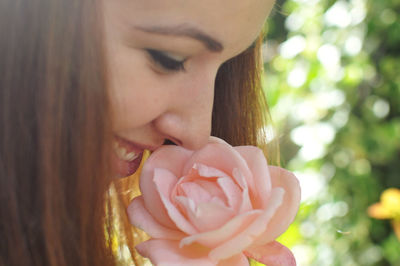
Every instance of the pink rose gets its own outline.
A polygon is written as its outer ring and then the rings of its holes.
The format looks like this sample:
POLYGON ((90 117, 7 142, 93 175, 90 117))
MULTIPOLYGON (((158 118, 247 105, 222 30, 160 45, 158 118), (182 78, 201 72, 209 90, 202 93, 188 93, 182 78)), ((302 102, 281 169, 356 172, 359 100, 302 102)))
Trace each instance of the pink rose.
POLYGON ((287 229, 292 222, 298 210, 300 199, 299 183, 293 174, 279 167, 268 166, 265 158, 261 150, 252 146, 233 147, 219 139, 213 137, 205 147, 197 151, 188 150, 178 146, 164 146, 154 152, 144 165, 140 179, 141 196, 135 198, 128 208, 131 223, 149 234, 151 239, 135 246, 141 255, 148 258, 156 265, 249 265, 248 256, 269 266, 280 265, 297 265, 291 251, 274 240, 287 229))

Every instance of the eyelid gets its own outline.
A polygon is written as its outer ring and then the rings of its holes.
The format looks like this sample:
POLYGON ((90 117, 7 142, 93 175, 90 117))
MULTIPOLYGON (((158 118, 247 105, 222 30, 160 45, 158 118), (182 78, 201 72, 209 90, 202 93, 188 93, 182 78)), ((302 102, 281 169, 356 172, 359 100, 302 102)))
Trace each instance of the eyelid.
POLYGON ((172 72, 185 71, 184 64, 187 59, 187 58, 168 52, 161 51, 153 49, 145 49, 145 50, 148 54, 153 62, 160 68, 162 68, 163 73, 164 72, 172 72))

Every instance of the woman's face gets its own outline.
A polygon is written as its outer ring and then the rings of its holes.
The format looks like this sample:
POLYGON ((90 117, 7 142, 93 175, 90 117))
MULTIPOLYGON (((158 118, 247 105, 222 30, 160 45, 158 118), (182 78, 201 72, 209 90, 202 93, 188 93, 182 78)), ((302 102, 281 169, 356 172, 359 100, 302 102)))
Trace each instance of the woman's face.
POLYGON ((256 39, 268 14, 273 6, 273 0, 104 0, 105 32, 110 85, 110 91, 113 114, 113 131, 115 138, 115 145, 118 156, 114 156, 114 161, 117 165, 119 176, 126 176, 137 169, 141 154, 145 148, 153 150, 168 140, 189 149, 198 149, 207 142, 210 135, 214 88, 214 82, 218 69, 222 63, 247 49, 256 39))

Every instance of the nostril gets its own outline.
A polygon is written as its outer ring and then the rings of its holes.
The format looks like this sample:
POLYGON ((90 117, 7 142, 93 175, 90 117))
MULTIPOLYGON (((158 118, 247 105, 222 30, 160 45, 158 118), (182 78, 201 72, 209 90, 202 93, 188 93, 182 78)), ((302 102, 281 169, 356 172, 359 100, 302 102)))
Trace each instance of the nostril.
POLYGON ((164 141, 163 145, 177 145, 175 143, 168 139, 164 141))
POLYGON ((181 145, 180 142, 180 141, 168 139, 166 139, 163 144, 164 145, 181 145))

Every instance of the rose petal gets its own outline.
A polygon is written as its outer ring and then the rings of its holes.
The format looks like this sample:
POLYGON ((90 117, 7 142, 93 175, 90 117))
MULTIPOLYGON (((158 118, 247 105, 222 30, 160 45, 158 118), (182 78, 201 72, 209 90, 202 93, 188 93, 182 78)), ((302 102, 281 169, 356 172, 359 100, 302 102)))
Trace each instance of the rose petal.
POLYGON ((194 153, 192 155, 186 163, 184 167, 184 172, 189 172, 193 165, 198 164, 203 164, 209 167, 219 169, 229 176, 234 168, 238 168, 243 175, 246 179, 248 185, 254 190, 254 183, 251 171, 248 167, 246 162, 240 154, 233 147, 228 144, 224 143, 210 143, 194 153))
POLYGON ((239 152, 241 156, 245 159, 249 168, 252 173, 254 180, 256 191, 255 196, 254 194, 255 199, 251 201, 259 203, 254 206, 254 208, 259 208, 264 209, 267 204, 271 189, 271 179, 266 159, 261 149, 253 146, 239 146, 233 148, 239 152))
POLYGON ((200 186, 209 193, 212 197, 216 197, 221 199, 221 201, 225 202, 226 205, 228 205, 228 203, 225 195, 222 189, 219 185, 217 185, 215 181, 209 181, 202 179, 199 179, 194 181, 194 183, 198 184, 200 186))
POLYGON ((247 257, 242 253, 240 253, 228 259, 219 261, 217 265, 218 266, 249 266, 249 261, 247 257))
POLYGON ((242 201, 242 192, 236 183, 229 177, 222 177, 217 179, 217 182, 219 186, 224 193, 224 198, 225 196, 228 202, 228 206, 232 207, 234 210, 238 212, 242 201))
POLYGON ((282 205, 279 208, 273 217, 265 231, 254 244, 261 245, 272 241, 284 232, 286 231, 289 226, 293 221, 297 213, 299 207, 300 201, 300 188, 299 183, 297 179, 294 174, 282 168, 273 166, 269 166, 272 184, 272 188, 281 187, 284 189, 285 193, 282 205))
POLYGON ((197 170, 198 170, 198 175, 204 177, 221 177, 226 176, 226 173, 215 168, 211 167, 198 163, 196 163, 193 168, 197 170))
POLYGON ((228 258, 233 255, 241 252, 251 245, 252 245, 256 238, 264 232, 265 228, 269 228, 269 223, 272 218, 276 212, 277 209, 281 206, 285 192, 280 188, 274 188, 271 192, 271 197, 267 207, 249 226, 237 234, 233 234, 234 237, 215 248, 211 251, 209 255, 211 259, 218 260, 228 258))
POLYGON ((209 143, 217 143, 225 145, 230 145, 227 142, 220 138, 214 136, 210 136, 209 139, 209 143))
POLYGON ((253 208, 249 193, 249 189, 246 182, 245 181, 244 177, 240 171, 236 168, 235 167, 232 174, 235 180, 240 184, 241 184, 242 191, 241 196, 241 202, 239 210, 238 214, 239 213, 243 213, 251 210, 255 208, 253 208))
MULTIPOLYGON (((199 185, 193 182, 184 182, 186 183, 181 183, 179 186, 182 191, 184 192, 182 196, 189 197, 191 197, 189 198, 195 202, 193 203, 199 204, 203 202, 208 202, 211 200, 212 196, 209 192, 204 189, 199 185)), ((180 192, 179 195, 181 194, 180 192)))
POLYGON ((196 234, 186 237, 182 239, 180 245, 183 246, 196 242, 208 247, 213 248, 230 239, 234 235, 239 233, 244 230, 258 217, 263 213, 259 210, 254 210, 249 212, 241 214, 235 217, 224 225, 219 228, 215 230, 202 233, 196 234))
POLYGON ((235 213, 233 209, 226 207, 223 202, 216 198, 207 203, 202 203, 195 207, 193 207, 193 201, 189 198, 180 196, 175 199, 182 205, 185 210, 189 220, 197 229, 200 233, 201 232, 212 230, 221 226, 234 216, 235 213))
POLYGON ((218 185, 215 184, 217 176, 226 176, 226 174, 216 169, 212 169, 205 166, 200 165, 196 165, 191 169, 190 169, 189 173, 181 178, 178 182, 176 188, 172 193, 175 195, 184 195, 184 196, 188 195, 184 188, 184 184, 197 184, 202 191, 198 193, 207 194, 211 197, 218 197, 222 199, 225 198, 224 194, 218 185), (197 167, 203 171, 198 171, 197 167), (205 176, 200 175, 201 172, 205 176))
POLYGON ((170 145, 168 146, 164 146, 154 151, 147 161, 144 163, 140 179, 140 189, 143 195, 146 208, 158 222, 167 227, 173 228, 176 226, 169 217, 166 211, 162 206, 164 206, 158 194, 153 180, 155 168, 162 168, 167 169, 177 177, 181 176, 181 174, 184 164, 193 152, 180 147, 170 145))
POLYGON ((186 236, 180 231, 173 230, 169 228, 163 226, 155 220, 151 214, 147 211, 144 205, 143 197, 139 196, 134 199, 129 205, 127 210, 130 221, 133 225, 143 230, 152 237, 170 239, 177 240, 186 236))
MULTIPOLYGON (((181 212, 176 207, 171 201, 170 196, 173 189, 172 185, 174 184, 176 177, 172 173, 165 169, 154 169, 154 182, 156 186, 156 193, 160 196, 163 206, 166 210, 169 218, 173 221, 174 225, 182 231, 188 234, 193 234, 197 233, 197 231, 181 212)), ((154 215, 153 213, 150 214, 154 215)))
POLYGON ((217 229, 234 217, 235 213, 233 209, 226 206, 222 204, 218 198, 214 198, 211 202, 207 203, 199 204, 196 212, 197 220, 192 221, 201 232, 203 232, 217 229))
POLYGON ((269 266, 296 266, 296 262, 295 258, 292 253, 289 249, 278 242, 276 240, 265 245, 247 249, 246 248, 245 255, 256 260, 257 261, 269 266))
POLYGON ((172 172, 176 176, 182 176, 183 170, 185 163, 190 157, 193 153, 193 151, 184 148, 180 146, 170 145, 164 145, 153 152, 149 158, 145 163, 146 168, 150 169, 161 168, 166 169, 172 172))
POLYGON ((153 265, 158 266, 214 266, 217 264, 211 260, 211 259, 207 257, 207 250, 203 250, 198 246, 192 246, 181 249, 178 241, 165 240, 161 239, 151 239, 136 246, 136 248, 140 255, 149 258, 153 265))
POLYGON ((195 202, 191 199, 183 196, 176 196, 174 200, 176 201, 177 206, 182 212, 189 220, 194 219, 190 216, 193 216, 195 220, 196 206, 195 202))

